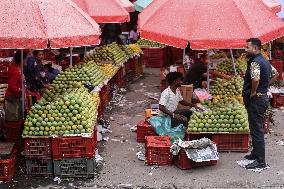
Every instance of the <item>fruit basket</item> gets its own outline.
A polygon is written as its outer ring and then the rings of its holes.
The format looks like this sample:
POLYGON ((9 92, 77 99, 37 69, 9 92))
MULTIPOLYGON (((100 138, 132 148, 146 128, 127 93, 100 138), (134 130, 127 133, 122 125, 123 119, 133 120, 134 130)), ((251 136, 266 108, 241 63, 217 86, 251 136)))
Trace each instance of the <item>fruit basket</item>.
POLYGON ((183 170, 186 170, 199 167, 213 166, 217 164, 217 160, 206 161, 202 162, 195 162, 191 160, 187 157, 186 152, 182 149, 178 152, 180 153, 176 156, 174 156, 174 164, 179 168, 183 170))
POLYGON ((172 165, 173 161, 173 157, 170 151, 171 144, 169 136, 146 136, 146 145, 145 143, 146 151, 146 164, 149 165, 172 165))
POLYGON ((96 165, 95 159, 93 158, 88 159, 84 158, 65 158, 61 160, 55 160, 53 161, 54 165, 54 175, 61 178, 87 178, 94 177, 96 165))
POLYGON ((26 157, 50 157, 51 159, 52 153, 52 149, 51 138, 46 137, 43 137, 39 138, 24 138, 24 153, 26 157))
POLYGON ((279 108, 283 106, 284 106, 284 94, 278 93, 272 93, 273 99, 272 97, 272 102, 271 104, 273 108, 279 108))
POLYGON ((26 171, 28 176, 32 176, 47 177, 52 177, 53 175, 53 162, 51 158, 27 158, 26 161, 26 171))
MULTIPOLYGON (((15 146, 10 149, 12 150, 8 152, 8 154, 0 158, 0 181, 11 181, 15 173, 16 166, 16 162, 17 150, 16 146, 15 146)), ((1 157, 2 155, 2 149, 1 151, 1 157)), ((7 151, 6 147, 4 150, 7 151)))
POLYGON ((145 140, 145 136, 155 136, 156 134, 154 130, 151 126, 149 122, 143 120, 137 123, 137 142, 140 143, 145 143, 146 139, 145 140))
POLYGON ((77 158, 86 157, 90 158, 95 156, 96 142, 96 132, 95 132, 89 137, 76 136, 72 137, 56 137, 52 139, 52 144, 53 158, 54 160, 58 160, 64 158, 72 158, 79 157, 77 158))

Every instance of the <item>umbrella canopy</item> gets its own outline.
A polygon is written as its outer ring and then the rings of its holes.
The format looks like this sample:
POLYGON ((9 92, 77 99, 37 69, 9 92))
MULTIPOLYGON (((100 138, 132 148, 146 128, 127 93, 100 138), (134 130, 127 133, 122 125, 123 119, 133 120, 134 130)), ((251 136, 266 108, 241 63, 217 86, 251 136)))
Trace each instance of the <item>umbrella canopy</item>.
POLYGON ((129 14, 122 5, 121 3, 120 3, 116 0, 73 0, 73 2, 74 2, 88 14, 97 22, 100 23, 122 23, 127 22, 131 19, 130 18, 129 14))
POLYGON ((119 4, 123 7, 129 12, 134 12, 135 11, 134 6, 129 0, 117 0, 119 4))
POLYGON ((169 45, 181 48, 186 48, 188 41, 192 49, 219 49, 244 48, 246 39, 253 37, 258 37, 265 43, 279 37, 284 36, 284 23, 260 0, 202 0, 203 1, 189 0, 184 1, 176 0, 154 0, 139 16, 139 24, 140 37, 159 42, 169 45))
POLYGON ((281 3, 277 0, 262 0, 275 14, 280 12, 281 10, 281 3))
POLYGON ((136 0, 138 1, 134 2, 134 6, 136 11, 142 12, 144 8, 145 9, 153 0, 136 0))
POLYGON ((27 48, 42 49, 47 48, 47 44, 50 43, 50 48, 58 48, 74 46, 94 45, 99 43, 99 38, 100 32, 99 25, 72 2, 68 0, 10 0, 8 1, 0 1, 0 18, 1 22, 0 29, 0 48, 27 48))

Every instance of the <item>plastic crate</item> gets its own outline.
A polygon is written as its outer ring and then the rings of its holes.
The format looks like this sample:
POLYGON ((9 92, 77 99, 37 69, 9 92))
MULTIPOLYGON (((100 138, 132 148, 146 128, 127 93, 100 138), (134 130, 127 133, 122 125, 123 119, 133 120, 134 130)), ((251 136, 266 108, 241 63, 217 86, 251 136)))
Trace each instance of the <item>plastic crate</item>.
POLYGON ((123 88, 125 85, 125 81, 123 72, 123 68, 120 68, 113 78, 114 80, 114 84, 117 85, 118 88, 123 88))
POLYGON ((32 176, 47 177, 52 177, 53 175, 53 162, 51 158, 27 158, 26 161, 26 171, 28 176, 32 176))
POLYGON ((10 142, 19 143, 21 136, 22 129, 23 123, 22 119, 21 121, 14 122, 10 122, 6 121, 5 124, 5 128, 3 130, 5 137, 7 142, 10 142))
POLYGON ((149 165, 172 165, 173 161, 173 157, 170 151, 171 144, 169 136, 146 136, 146 145, 145 143, 146 149, 146 164, 149 165))
POLYGON ((271 104, 273 108, 279 108, 283 106, 284 106, 284 94, 278 93, 272 93, 273 99, 272 97, 272 102, 271 104))
POLYGON ((228 151, 235 152, 248 152, 249 148, 249 134, 235 134, 231 133, 233 134, 213 134, 212 136, 212 140, 215 144, 216 143, 218 151, 221 152, 230 152, 228 151))
POLYGON ((185 139, 186 141, 197 140, 203 138, 208 138, 212 140, 212 134, 210 133, 189 133, 186 131, 185 135, 185 139))
POLYGON ((85 178, 94 177, 96 165, 95 159, 93 158, 88 159, 84 158, 65 158, 61 160, 55 160, 53 161, 54 165, 54 175, 59 177, 62 178, 85 178))
POLYGON ((180 153, 176 156, 174 156, 174 164, 179 168, 183 170, 186 170, 199 167, 213 166, 217 164, 217 160, 206 161, 202 162, 195 162, 191 160, 187 157, 186 152, 182 149, 178 152, 180 153))
POLYGON ((154 130, 151 126, 149 122, 143 120, 139 122, 138 121, 137 128, 137 142, 140 143, 145 143, 146 139, 145 140, 145 136, 155 136, 156 134, 154 130))
POLYGON ((53 158, 54 160, 58 160, 64 158, 75 158, 75 157, 79 158, 84 157, 91 158, 95 156, 96 140, 96 133, 95 130, 91 137, 74 136, 62 137, 58 137, 52 138, 52 144, 53 158))
POLYGON ((168 61, 167 57, 167 53, 168 49, 166 48, 148 48, 147 50, 143 50, 143 62, 146 67, 150 67, 157 68, 163 67, 167 65, 167 61, 168 61))
POLYGON ((52 147, 51 138, 25 138, 24 141, 24 148, 25 156, 30 157, 50 157, 51 159, 52 153, 52 147))
POLYGON ((263 124, 264 133, 266 134, 270 132, 270 118, 268 117, 264 117, 263 124))
POLYGON ((1 157, 0 160, 0 181, 11 181, 15 173, 16 165, 17 148, 14 146, 10 155, 2 159, 1 157))
POLYGON ((275 60, 271 60, 270 62, 272 66, 276 69, 279 74, 279 76, 277 78, 278 81, 282 81, 283 79, 282 75, 283 73, 283 67, 284 69, 283 65, 283 61, 281 60, 273 59, 275 60))

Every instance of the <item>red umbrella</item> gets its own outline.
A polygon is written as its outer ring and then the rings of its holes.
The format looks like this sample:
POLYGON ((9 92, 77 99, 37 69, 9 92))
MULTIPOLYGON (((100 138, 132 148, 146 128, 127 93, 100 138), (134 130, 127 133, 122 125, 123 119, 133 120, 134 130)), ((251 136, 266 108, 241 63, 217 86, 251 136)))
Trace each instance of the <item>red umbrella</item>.
POLYGON ((123 6, 116 0, 73 0, 76 4, 92 17, 96 22, 101 23, 121 23, 128 22, 130 19, 129 13, 125 10, 123 6))
POLYGON ((119 4, 123 7, 129 12, 134 12, 135 10, 134 5, 128 0, 117 0, 119 4))
POLYGON ((228 49, 233 48, 244 48, 246 39, 253 37, 258 37, 265 43, 279 37, 284 36, 284 23, 260 0, 204 0, 200 1, 194 0, 188 0, 184 1, 176 0, 154 0, 139 16, 139 28, 141 37, 173 46, 185 48, 189 42, 192 49, 205 49, 224 48, 228 49))
POLYGON ((281 3, 277 0, 262 0, 275 14, 280 12, 281 10, 281 3))
POLYGON ((6 1, 0 1, 0 18, 1 22, 0 29, 0 48, 10 48, 14 49, 19 48, 34 48, 43 49, 47 47, 49 41, 51 48, 58 48, 74 46, 94 45, 99 43, 99 38, 100 32, 99 25, 79 8, 79 7, 69 0, 10 0, 6 1))

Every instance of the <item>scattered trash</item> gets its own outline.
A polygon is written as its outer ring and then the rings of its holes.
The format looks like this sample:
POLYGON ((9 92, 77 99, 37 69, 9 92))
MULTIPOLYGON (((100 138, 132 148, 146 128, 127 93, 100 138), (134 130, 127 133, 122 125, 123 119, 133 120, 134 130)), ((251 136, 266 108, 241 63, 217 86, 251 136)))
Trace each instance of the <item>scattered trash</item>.
POLYGON ((146 160, 145 153, 146 152, 140 151, 136 153, 136 157, 137 156, 139 160, 144 161, 146 160))
POLYGON ((54 180, 54 182, 58 182, 56 183, 59 184, 61 183, 61 179, 59 177, 55 177, 54 180))
MULTIPOLYGON (((236 161, 239 166, 243 168, 244 168, 249 164, 255 161, 253 160, 239 160, 241 161, 236 161)), ((265 168, 248 169, 246 169, 257 173, 260 173, 264 170, 271 168, 270 167, 267 163, 265 168)))
POLYGON ((69 186, 73 187, 75 185, 73 183, 69 183, 69 186))
POLYGON ((137 125, 134 125, 134 126, 130 128, 131 133, 132 132, 136 132, 137 130, 137 125))
POLYGON ((161 166, 155 165, 151 167, 152 170, 157 169, 161 166))
POLYGON ((109 139, 109 137, 103 137, 103 141, 108 141, 109 139))
POLYGON ((97 141, 102 141, 103 139, 102 135, 98 130, 97 132, 97 141))
POLYGON ((120 140, 116 139, 110 139, 113 141, 120 142, 120 140))
POLYGON ((280 140, 275 143, 282 146, 284 146, 284 141, 282 140, 280 140))
POLYGON ((99 155, 98 150, 96 150, 95 159, 95 160, 98 165, 103 164, 103 157, 99 155))
POLYGON ((132 184, 119 184, 118 187, 132 187, 132 184))
POLYGON ((151 172, 147 175, 152 176, 154 174, 151 172))
POLYGON ((0 184, 4 183, 2 182, 4 181, 0 181, 0 184))

